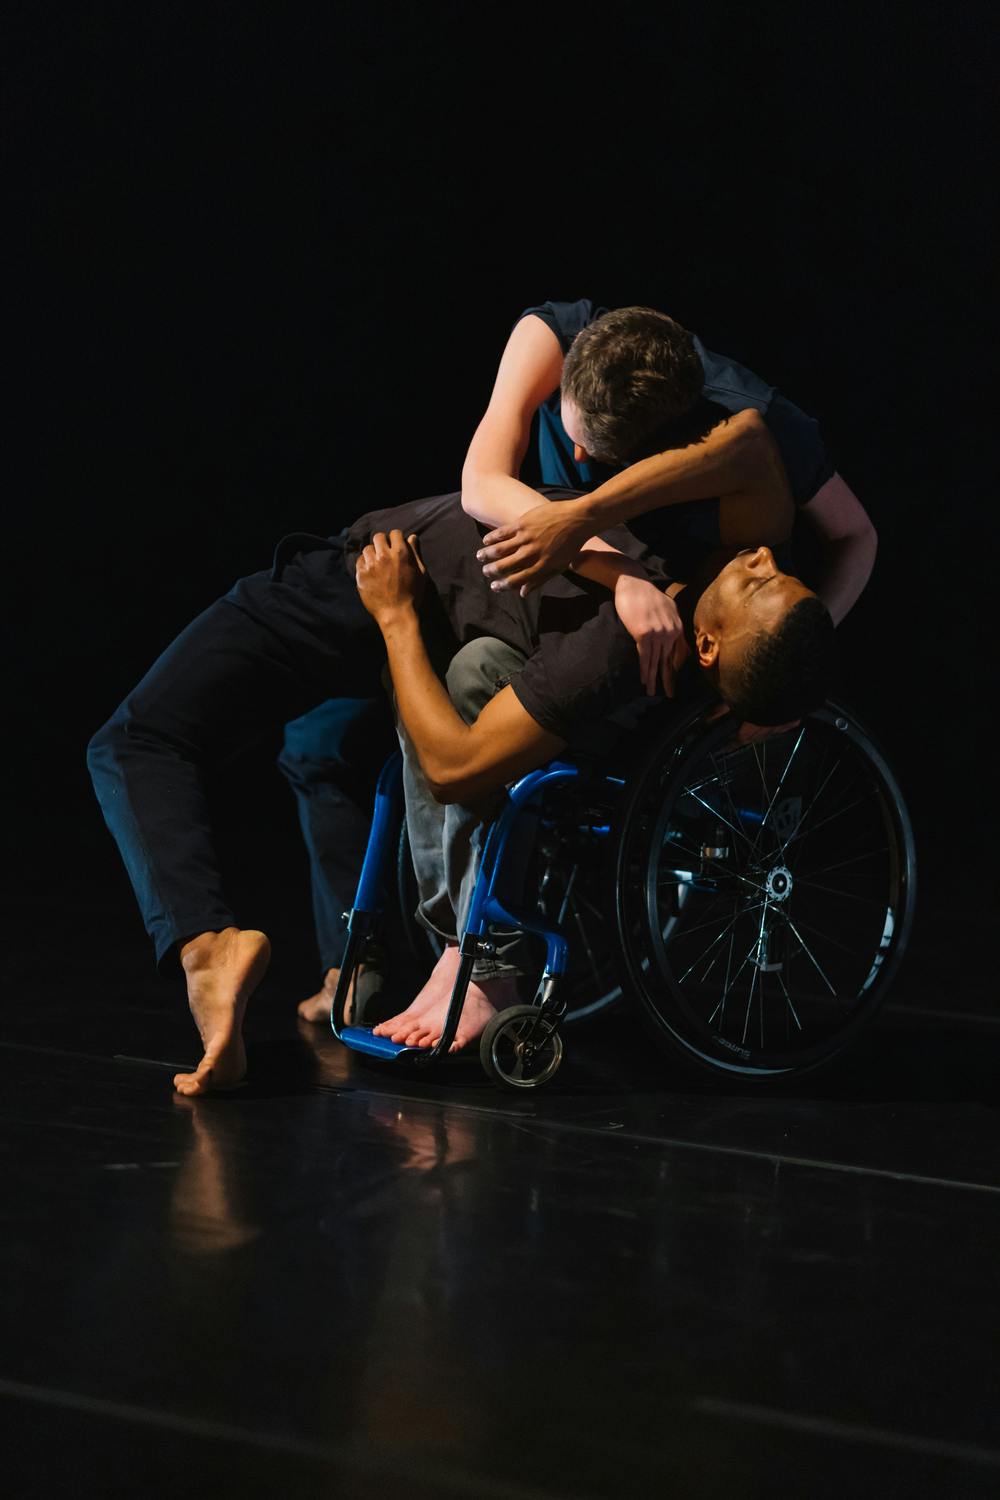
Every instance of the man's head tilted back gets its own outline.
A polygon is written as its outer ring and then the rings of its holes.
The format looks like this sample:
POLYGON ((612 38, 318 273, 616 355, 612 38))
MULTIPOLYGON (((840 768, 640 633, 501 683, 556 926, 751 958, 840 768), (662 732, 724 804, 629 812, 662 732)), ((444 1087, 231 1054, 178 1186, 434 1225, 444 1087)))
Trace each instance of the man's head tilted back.
POLYGON ((614 465, 626 465, 676 443, 676 429, 697 409, 705 375, 691 334, 667 315, 646 307, 626 307, 602 315, 577 335, 565 359, 562 378, 563 423, 572 441, 596 461, 614 465))
POLYGON ((743 551, 727 564, 701 594, 693 613, 695 648, 700 665, 726 703, 739 718, 761 726, 788 723, 821 705, 827 696, 834 665, 834 624, 820 598, 793 576, 779 570, 769 547, 743 551))

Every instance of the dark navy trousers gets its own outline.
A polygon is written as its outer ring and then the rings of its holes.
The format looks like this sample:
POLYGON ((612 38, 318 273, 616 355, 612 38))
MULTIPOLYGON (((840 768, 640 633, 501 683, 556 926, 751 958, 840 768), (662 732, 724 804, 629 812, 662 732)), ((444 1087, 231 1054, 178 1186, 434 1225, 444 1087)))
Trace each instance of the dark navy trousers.
POLYGON ((333 967, 340 961, 340 912, 350 906, 365 845, 374 779, 393 744, 392 721, 382 681, 385 656, 381 633, 362 605, 344 564, 342 539, 296 538, 280 544, 273 569, 245 578, 183 630, 89 744, 88 763, 106 821, 119 846, 159 962, 180 942, 196 933, 239 924, 226 899, 213 836, 206 780, 242 747, 289 725, 281 767, 297 790, 303 831, 310 849, 323 965, 333 967), (322 746, 322 716, 334 723, 335 735, 322 746), (311 726, 300 717, 321 706, 320 718, 311 726), (320 748, 325 771, 316 775, 314 750, 320 748), (331 709, 331 697, 354 701, 331 709))
POLYGON ((346 913, 352 906, 369 835, 376 783, 381 766, 398 747, 388 695, 384 693, 377 699, 330 699, 286 726, 278 766, 295 794, 300 826, 309 856, 314 923, 322 971, 340 966, 346 941, 346 913))

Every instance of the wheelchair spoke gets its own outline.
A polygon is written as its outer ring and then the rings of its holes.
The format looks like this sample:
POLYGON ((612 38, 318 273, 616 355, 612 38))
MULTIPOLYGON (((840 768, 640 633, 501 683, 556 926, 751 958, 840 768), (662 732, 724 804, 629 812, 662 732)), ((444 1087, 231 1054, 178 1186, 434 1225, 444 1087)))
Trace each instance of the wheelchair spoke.
POLYGON ((697 801, 720 822, 728 828, 746 843, 751 852, 755 849, 751 839, 732 823, 717 809, 712 806, 689 787, 685 787, 685 794, 691 796, 697 801))
MULTIPOLYGON (((745 1045, 748 1032, 754 992, 757 980, 761 973, 759 961, 763 947, 768 907, 769 903, 765 900, 762 909, 756 944, 757 952, 757 960, 754 964, 747 1004, 742 1041, 745 1045)), ((761 1044, 763 1047, 763 1008, 761 1000, 761 1044)), ((763 990, 763 982, 761 978, 761 987, 763 990)))
POLYGON ((726 1001, 730 992, 749 961, 757 940, 754 940, 744 957, 738 970, 730 978, 731 960, 727 965, 727 975, 726 984, 721 999, 709 1018, 707 1023, 711 1026, 716 1014, 720 1014, 720 1024, 718 1028, 721 1032, 721 1018, 724 1014, 726 1001))
POLYGON ((817 870, 808 872, 804 874, 796 874, 796 881, 809 882, 816 875, 827 874, 837 869, 841 869, 864 860, 873 858, 880 854, 884 854, 889 852, 887 845, 882 845, 875 849, 862 852, 830 865, 824 866, 817 870))
POLYGON ((827 886, 797 874, 796 879, 796 885, 853 901, 878 908, 885 907, 885 901, 872 897, 864 896, 857 893, 827 886))
MULTIPOLYGON (((719 780, 724 789, 734 822, 738 824, 740 820, 740 815, 732 796, 731 789, 731 778, 729 774, 720 774, 719 780)), ((742 836, 752 853, 755 846, 753 842, 740 830, 742 836)), ((711 760, 716 764, 714 754, 711 760)))
MULTIPOLYGON (((711 953, 716 946, 736 924, 744 913, 739 911, 731 918, 727 927, 723 929, 706 949, 695 958, 683 975, 679 977, 678 984, 682 984, 696 967, 701 962, 711 953)), ((753 943, 747 955, 753 951, 753 943)))
POLYGON ((578 864, 574 864, 567 882, 564 894, 556 920, 557 926, 561 926, 564 920, 567 907, 571 899, 575 882, 579 867, 578 864))
POLYGON ((781 848, 782 855, 794 844, 801 839, 808 838, 832 821, 841 819, 846 813, 863 804, 869 797, 877 795, 877 790, 873 787, 845 806, 841 806, 803 832, 803 825, 819 798, 815 798, 800 820, 796 831, 781 848))
POLYGON ((752 971, 750 984, 744 1021, 743 1032, 741 1040, 745 1046, 747 1038, 755 988, 759 972, 758 968, 754 965, 752 971))
POLYGON ((837 991, 828 978, 825 972, 801 936, 792 920, 786 916, 785 921, 795 936, 802 950, 811 961, 834 998, 838 998, 837 991))
POLYGON ((804 825, 808 820, 813 810, 822 798, 826 790, 842 766, 842 760, 838 757, 824 776, 823 773, 830 759, 829 747, 824 747, 822 759, 816 773, 816 778, 820 785, 813 791, 807 806, 801 815, 794 833, 790 838, 782 842, 781 853, 799 836, 804 825))
MULTIPOLYGON (((857 948, 849 946, 823 929, 807 921, 799 914, 798 921, 804 930, 840 949, 854 958, 858 957, 857 948)), ((787 915, 784 920, 789 921, 787 915)))
POLYGON ((802 1024, 796 1011, 790 995, 780 972, 777 972, 776 976, 784 994, 787 1010, 791 1015, 799 1031, 802 1032, 802 1024))
POLYGON ((720 860, 703 854, 701 850, 689 849, 679 840, 671 840, 669 846, 672 852, 676 851, 694 861, 710 866, 728 876, 750 886, 754 892, 759 892, 763 889, 760 881, 754 880, 734 869, 720 860))
POLYGON ((581 906, 591 913, 602 925, 607 921, 607 913, 601 911, 599 907, 577 886, 574 895, 573 907, 581 906))
MULTIPOLYGON (((725 911, 719 915, 700 922, 693 926, 685 926, 681 928, 680 935, 687 938, 706 928, 714 926, 719 922, 726 920, 727 912, 725 911)), ((722 898, 716 897, 707 909, 709 912, 713 906, 722 898)), ((730 920, 734 921, 738 920, 738 914, 730 920)))
POLYGON ((592 972, 595 976, 599 971, 599 967, 594 955, 586 929, 574 902, 573 913, 574 919, 580 934, 592 972))
POLYGON ((761 784, 765 802, 769 794, 766 776, 766 753, 767 743, 765 739, 762 749, 764 758, 762 763, 757 744, 753 743, 751 747, 761 784))
POLYGON ((759 828, 757 837, 752 846, 754 854, 758 853, 761 838, 771 813, 784 784, 792 764, 803 742, 805 731, 803 727, 799 732, 781 774, 759 828))

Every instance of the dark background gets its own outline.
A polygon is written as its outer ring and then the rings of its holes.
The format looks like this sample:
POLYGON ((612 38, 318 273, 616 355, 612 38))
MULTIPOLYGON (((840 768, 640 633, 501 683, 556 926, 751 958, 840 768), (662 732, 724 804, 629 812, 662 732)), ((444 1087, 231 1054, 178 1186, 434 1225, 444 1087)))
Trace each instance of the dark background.
MULTIPOLYGON (((8 666, 17 883, 32 912, 101 941, 138 940, 137 918, 82 767, 86 740, 180 626, 243 573, 267 565, 274 540, 287 530, 330 531, 370 507, 457 487, 464 449, 488 396, 497 358, 519 309, 552 296, 667 309, 716 348, 742 359, 821 419, 841 470, 874 517, 882 541, 874 581, 843 629, 845 692, 885 744, 910 801, 923 856, 925 933, 947 903, 983 912, 993 878, 983 796, 994 745, 985 728, 994 650, 983 612, 995 570, 994 355, 986 286, 995 256, 988 108, 996 77, 990 6, 610 6, 598 25, 567 9, 497 5, 96 4, 10 6, 7 23, 8 276, 14 347, 12 545, 6 572, 14 626, 8 666)), ((267 746, 234 771, 224 823, 246 855, 248 897, 297 934, 308 898, 288 793, 265 769, 267 746)))

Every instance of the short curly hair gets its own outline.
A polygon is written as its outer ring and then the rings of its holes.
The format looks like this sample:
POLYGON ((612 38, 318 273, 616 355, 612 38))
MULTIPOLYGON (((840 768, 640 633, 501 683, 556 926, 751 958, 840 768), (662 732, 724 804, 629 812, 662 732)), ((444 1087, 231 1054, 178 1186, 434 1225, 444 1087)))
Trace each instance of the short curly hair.
POLYGON ((760 631, 737 667, 715 673, 716 688, 734 714, 742 720, 759 725, 777 725, 792 721, 820 706, 828 696, 835 668, 834 624, 827 609, 816 595, 796 601, 775 631, 760 631))
POLYGON ((622 466, 656 451, 691 440, 681 430, 699 407, 705 374, 691 334, 668 315, 646 307, 626 307, 603 314, 577 335, 566 357, 562 377, 562 395, 573 403, 580 415, 585 448, 595 460, 622 466))

